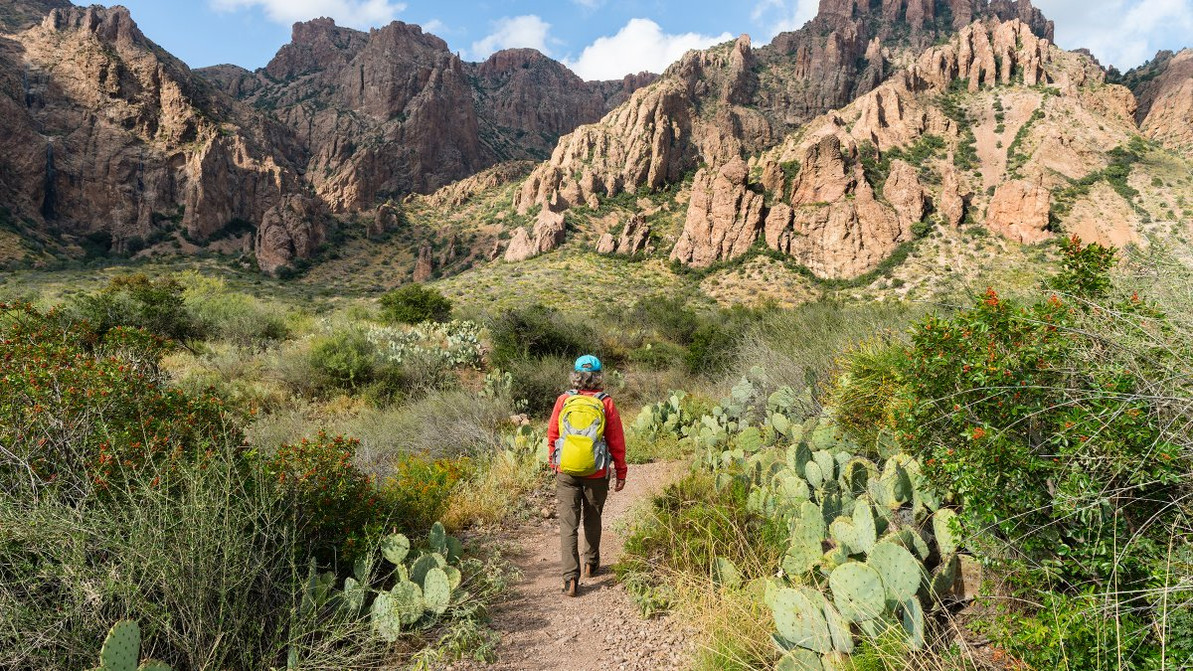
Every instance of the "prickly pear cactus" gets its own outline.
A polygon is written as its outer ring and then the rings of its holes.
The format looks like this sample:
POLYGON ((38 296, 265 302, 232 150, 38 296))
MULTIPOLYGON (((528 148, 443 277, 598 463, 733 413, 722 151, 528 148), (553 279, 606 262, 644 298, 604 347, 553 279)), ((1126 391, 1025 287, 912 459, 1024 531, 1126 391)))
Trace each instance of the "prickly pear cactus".
POLYGON ((714 584, 718 586, 730 589, 736 589, 741 587, 742 583, 742 576, 739 570, 733 562, 726 558, 717 556, 714 560, 711 571, 714 584))
POLYGON ((828 626, 819 603, 800 590, 785 588, 772 595, 772 603, 773 613, 779 635, 789 646, 802 648, 820 653, 832 651, 832 641, 828 626))
POLYGON ((437 616, 442 615, 450 605, 452 588, 448 576, 442 568, 433 568, 427 572, 423 584, 423 596, 426 610, 437 616))
POLYGON ((345 580, 342 591, 342 603, 344 611, 353 616, 360 612, 363 607, 366 595, 366 590, 363 585, 354 578, 350 577, 345 580))
POLYGON ((93 671, 171 671, 171 667, 160 661, 154 660, 147 660, 138 665, 140 657, 141 637, 139 625, 133 620, 120 620, 110 630, 101 649, 100 656, 100 666, 93 671))
POLYGON ((429 554, 419 557, 410 567, 410 581, 417 584, 421 584, 429 571, 434 568, 441 568, 444 564, 439 561, 436 554, 429 554))
POLYGON ((870 567, 858 562, 848 562, 836 568, 829 577, 829 584, 835 604, 842 617, 851 622, 859 623, 876 618, 885 611, 885 591, 879 573, 870 567))
POLYGON ((381 543, 381 550, 382 554, 386 560, 395 565, 402 565, 408 554, 410 549, 410 543, 406 536, 402 534, 392 534, 385 537, 381 543))
POLYGON ((913 650, 920 650, 924 647, 925 639, 925 629, 923 608, 917 598, 912 597, 900 603, 899 608, 900 618, 909 646, 913 650))
POLYGON ((418 621, 426 610, 422 590, 418 584, 410 581, 404 581, 396 584, 389 592, 400 621, 403 626, 412 625, 418 621))
POLYGON ((776 671, 823 671, 823 666, 819 655, 811 651, 802 649, 795 649, 789 651, 780 659, 775 668, 776 671))
POLYGON ((442 554, 447 554, 447 536, 445 528, 440 522, 436 521, 432 526, 428 536, 428 543, 430 548, 435 552, 442 554))
POLYGON ((886 596, 889 601, 902 602, 915 599, 924 578, 922 565, 909 551, 900 545, 888 542, 879 542, 869 551, 866 563, 878 572, 886 589, 886 596))
POLYGON ((822 560, 822 541, 826 532, 819 508, 808 500, 801 503, 798 515, 791 522, 790 544, 781 566, 788 575, 800 575, 809 571, 822 560))
POLYGON ((402 629, 401 618, 396 600, 391 593, 383 591, 377 595, 372 605, 370 617, 374 629, 381 638, 389 642, 394 642, 400 637, 402 629))
POLYGON ((944 508, 938 510, 933 516, 932 524, 934 533, 941 557, 946 557, 956 553, 959 546, 958 535, 955 529, 955 523, 956 513, 950 509, 944 508))

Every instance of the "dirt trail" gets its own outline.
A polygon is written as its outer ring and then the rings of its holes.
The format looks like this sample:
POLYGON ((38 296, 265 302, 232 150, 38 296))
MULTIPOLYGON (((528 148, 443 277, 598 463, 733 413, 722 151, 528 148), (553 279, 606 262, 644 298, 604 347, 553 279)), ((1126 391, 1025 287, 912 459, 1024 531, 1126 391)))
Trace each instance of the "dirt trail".
MULTIPOLYGON (((596 577, 582 580, 578 598, 566 598, 559 593, 562 583, 559 555, 558 521, 554 518, 518 530, 514 540, 521 550, 514 560, 524 576, 507 598, 493 610, 493 627, 502 635, 496 664, 459 663, 449 668, 455 671, 489 670, 514 671, 678 669, 684 667, 689 635, 675 622, 664 616, 643 621, 627 592, 604 567, 596 577)), ((631 466, 624 491, 610 492, 603 515, 602 560, 609 567, 621 557, 627 525, 651 497, 680 476, 684 465, 674 462, 631 466)))

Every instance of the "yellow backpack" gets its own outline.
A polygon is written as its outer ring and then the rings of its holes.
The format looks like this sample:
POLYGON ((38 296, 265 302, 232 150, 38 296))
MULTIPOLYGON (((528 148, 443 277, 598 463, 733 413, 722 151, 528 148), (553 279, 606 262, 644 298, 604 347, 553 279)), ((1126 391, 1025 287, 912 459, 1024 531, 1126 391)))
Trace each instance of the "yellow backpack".
POLYGON ((608 394, 601 393, 595 396, 584 395, 572 389, 560 412, 559 419, 559 435, 551 455, 551 464, 558 472, 579 477, 590 476, 607 467, 609 460, 608 448, 604 438, 606 422, 604 401, 608 394))

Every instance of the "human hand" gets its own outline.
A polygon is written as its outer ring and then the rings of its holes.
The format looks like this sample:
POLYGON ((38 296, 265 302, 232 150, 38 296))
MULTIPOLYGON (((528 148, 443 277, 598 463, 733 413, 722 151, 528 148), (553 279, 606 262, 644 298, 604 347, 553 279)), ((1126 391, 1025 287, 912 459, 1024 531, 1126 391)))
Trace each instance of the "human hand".
POLYGON ((622 491, 625 485, 625 479, 617 479, 615 483, 614 490, 616 492, 622 491))

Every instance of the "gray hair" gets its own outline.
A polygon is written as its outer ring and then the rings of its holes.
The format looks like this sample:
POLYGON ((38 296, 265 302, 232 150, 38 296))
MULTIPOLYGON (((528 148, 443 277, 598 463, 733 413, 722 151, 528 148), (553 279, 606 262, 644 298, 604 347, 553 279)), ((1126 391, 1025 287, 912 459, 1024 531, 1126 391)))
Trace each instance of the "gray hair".
POLYGON ((603 375, 601 371, 576 371, 571 374, 570 383, 572 388, 581 391, 599 391, 603 390, 603 375))

